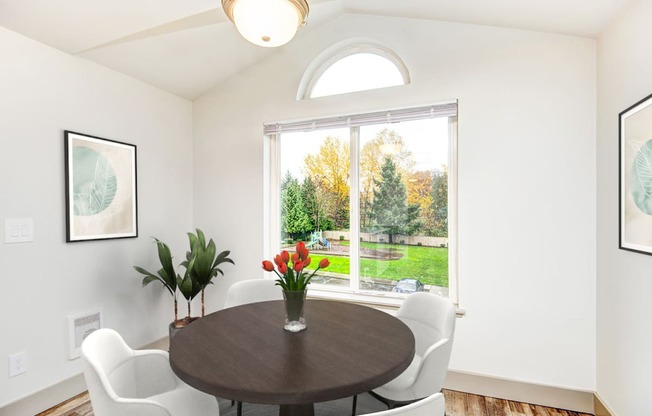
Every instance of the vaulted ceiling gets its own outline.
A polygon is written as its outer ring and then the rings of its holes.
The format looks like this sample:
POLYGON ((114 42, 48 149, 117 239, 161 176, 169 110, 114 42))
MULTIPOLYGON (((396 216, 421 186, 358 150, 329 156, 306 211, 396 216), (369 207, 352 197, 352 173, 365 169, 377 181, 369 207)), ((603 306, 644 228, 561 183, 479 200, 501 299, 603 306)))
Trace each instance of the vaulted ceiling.
MULTIPOLYGON (((242 39, 223 12, 219 0, 0 0, 0 25, 62 51, 88 59, 134 77, 184 98, 192 99, 277 50, 255 46, 242 39)), ((297 37, 304 36, 312 30, 346 13, 352 13, 447 21, 515 28, 591 37, 597 37, 629 0, 339 0, 308 0, 310 5, 308 24, 298 32, 297 37)))

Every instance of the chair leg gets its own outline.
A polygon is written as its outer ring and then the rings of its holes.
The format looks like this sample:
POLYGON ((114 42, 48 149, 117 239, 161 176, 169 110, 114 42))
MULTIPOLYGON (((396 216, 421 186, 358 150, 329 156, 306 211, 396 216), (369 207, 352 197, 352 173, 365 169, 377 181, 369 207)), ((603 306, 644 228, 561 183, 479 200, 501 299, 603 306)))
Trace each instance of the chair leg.
POLYGON ((377 394, 372 391, 370 391, 369 394, 373 397, 387 406, 388 406, 388 409, 392 409, 393 408, 389 400, 377 394))
POLYGON ((390 410, 400 406, 402 406, 410 403, 414 401, 401 402, 389 399, 386 398, 377 394, 372 391, 369 392, 370 395, 386 405, 387 405, 390 410))
POLYGON ((239 401, 237 403, 237 416, 242 416, 242 403, 243 402, 239 401))
POLYGON ((356 415, 357 399, 357 395, 354 395, 353 397, 352 412, 352 416, 354 416, 356 415))

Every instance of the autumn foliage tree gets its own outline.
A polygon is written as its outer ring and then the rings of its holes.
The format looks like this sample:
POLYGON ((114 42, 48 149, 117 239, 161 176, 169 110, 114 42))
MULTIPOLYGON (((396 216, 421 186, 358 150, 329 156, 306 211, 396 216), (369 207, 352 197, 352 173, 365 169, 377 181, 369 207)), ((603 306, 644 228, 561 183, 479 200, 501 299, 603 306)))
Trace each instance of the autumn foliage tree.
POLYGON ((333 222, 333 226, 337 229, 347 228, 349 224, 349 213, 350 189, 349 185, 350 167, 350 151, 349 144, 336 137, 329 136, 325 139, 316 155, 308 155, 305 159, 305 168, 308 175, 316 187, 324 196, 324 211, 333 222))

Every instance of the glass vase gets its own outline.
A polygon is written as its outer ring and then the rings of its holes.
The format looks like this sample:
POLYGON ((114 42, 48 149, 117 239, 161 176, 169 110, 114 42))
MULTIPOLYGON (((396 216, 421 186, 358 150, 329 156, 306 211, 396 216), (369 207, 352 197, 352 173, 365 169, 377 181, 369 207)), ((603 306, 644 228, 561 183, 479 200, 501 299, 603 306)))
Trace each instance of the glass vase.
POLYGON ((291 332, 298 332, 306 329, 306 325, 304 317, 304 307, 306 299, 307 290, 301 290, 299 291, 283 291, 284 300, 286 313, 284 329, 291 332))

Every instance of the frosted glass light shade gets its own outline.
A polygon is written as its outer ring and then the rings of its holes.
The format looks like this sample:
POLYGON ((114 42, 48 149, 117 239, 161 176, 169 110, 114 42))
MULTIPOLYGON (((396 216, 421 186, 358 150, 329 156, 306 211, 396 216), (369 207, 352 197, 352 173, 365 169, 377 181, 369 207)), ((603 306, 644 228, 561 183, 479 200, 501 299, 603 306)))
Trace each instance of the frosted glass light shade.
POLYGON ((305 22, 308 12, 308 6, 305 0, 222 0, 222 4, 226 14, 234 23, 241 35, 251 43, 265 47, 274 47, 282 45, 290 41, 294 36, 296 32, 305 22))

